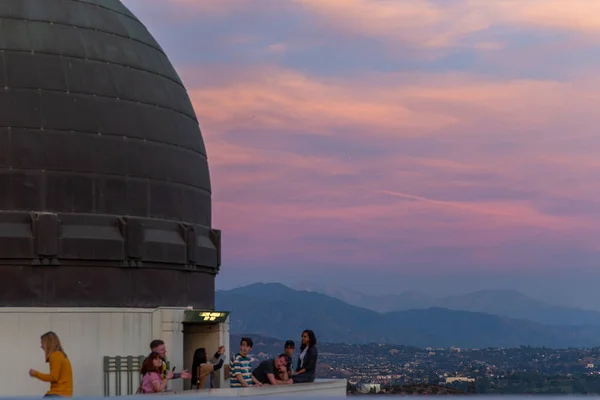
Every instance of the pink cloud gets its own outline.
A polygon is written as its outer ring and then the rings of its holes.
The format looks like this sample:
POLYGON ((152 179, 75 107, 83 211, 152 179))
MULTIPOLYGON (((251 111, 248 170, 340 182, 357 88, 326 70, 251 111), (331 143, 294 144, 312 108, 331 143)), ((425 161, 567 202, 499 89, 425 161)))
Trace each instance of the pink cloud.
MULTIPOLYGON (((583 77, 571 82, 532 80, 491 81, 477 76, 461 74, 440 74, 434 75, 401 73, 377 74, 360 78, 316 78, 297 72, 271 67, 260 69, 241 68, 240 73, 229 71, 229 80, 221 85, 190 89, 190 94, 196 105, 196 110, 203 125, 219 131, 237 129, 251 125, 269 129, 287 130, 291 127, 301 127, 309 135, 332 135, 341 129, 352 127, 369 130, 370 137, 404 137, 430 135, 444 135, 448 129, 490 123, 490 118, 512 129, 536 129, 549 126, 575 113, 595 113, 595 105, 600 99, 600 81, 593 77, 583 77), (578 100, 565 103, 566 98, 578 100)), ((214 77, 218 81, 222 73, 212 69, 197 69, 196 74, 214 77)))
POLYGON ((286 52, 287 50, 287 45, 282 43, 276 43, 269 45, 267 48, 267 52, 273 54, 281 54, 286 52))
POLYGON ((399 131, 421 133, 446 127, 456 122, 452 115, 443 115, 432 112, 421 112, 409 109, 400 102, 402 94, 382 88, 358 93, 360 87, 348 87, 345 82, 321 82, 296 72, 267 68, 262 79, 239 81, 225 87, 218 87, 199 90, 191 89, 190 94, 196 104, 200 105, 197 110, 204 123, 216 124, 222 128, 233 129, 232 124, 243 121, 273 129, 286 128, 290 126, 301 126, 312 132, 327 135, 332 127, 367 126, 377 119, 379 127, 384 129, 378 135, 391 134, 399 131), (268 84, 264 81, 268 76, 268 84), (322 124, 325 119, 328 123, 322 124))
MULTIPOLYGON (((313 0, 295 0, 322 19, 324 25, 352 35, 373 37, 423 48, 439 48, 457 46, 472 46, 466 39, 469 35, 478 34, 487 29, 498 26, 535 27, 561 30, 596 35, 600 33, 600 21, 597 17, 600 12, 600 4, 586 0, 565 1, 561 0, 533 0, 525 2, 518 0, 496 1, 460 0, 448 2, 416 1, 406 1, 336 0, 325 1, 313 0)), ((478 42, 474 47, 482 49, 482 43, 478 42)), ((491 48, 496 48, 499 44, 494 44, 491 48)))
MULTIPOLYGON (((496 263, 518 266, 549 263, 554 251, 598 251, 599 218, 597 196, 600 191, 597 130, 600 120, 595 106, 600 100, 600 80, 591 70, 566 74, 560 79, 513 79, 462 73, 361 73, 319 76, 270 64, 297 49, 298 43, 277 37, 259 41, 260 35, 233 29, 224 36, 215 36, 216 47, 251 44, 253 55, 264 57, 263 66, 251 63, 178 66, 194 104, 206 142, 213 183, 215 226, 224 230, 226 261, 269 263, 283 259, 351 265, 370 265, 417 262, 440 266, 461 262, 472 266, 496 263), (518 247, 531 249, 530 254, 514 254, 518 247)), ((424 49, 434 55, 462 46, 474 50, 493 66, 514 71, 540 66, 540 53, 552 53, 573 45, 570 37, 549 47, 513 49, 509 43, 481 32, 489 28, 543 28, 569 32, 587 40, 597 34, 599 24, 590 2, 573 0, 485 1, 435 1, 309 0, 280 1, 204 0, 143 0, 171 21, 200 21, 236 13, 263 12, 276 17, 286 3, 305 9, 313 28, 338 39, 364 37, 388 44, 390 48, 424 49)), ((302 42, 307 49, 315 46, 314 42, 302 42)), ((397 57, 415 57, 398 51, 397 57)))
POLYGON ((260 9, 260 13, 280 17, 277 12, 292 5, 303 7, 311 16, 319 21, 321 29, 340 32, 348 35, 374 38, 386 41, 393 45, 402 44, 415 48, 434 50, 452 47, 470 47, 481 50, 497 50, 506 44, 482 40, 472 41, 470 36, 481 35, 483 31, 496 27, 541 28, 571 32, 593 38, 600 34, 600 21, 597 17, 600 12, 600 3, 587 0, 530 0, 525 2, 520 0, 487 1, 473 0, 460 0, 445 2, 435 2, 426 0, 410 1, 334 0, 294 0, 286 1, 264 0, 144 0, 145 7, 160 8, 162 16, 172 20, 191 20, 209 17, 221 17, 238 13, 252 13, 260 9))
POLYGON ((574 0, 566 2, 561 0, 533 0, 525 2, 514 0, 491 2, 484 3, 476 0, 469 0, 471 6, 482 6, 488 9, 490 14, 498 21, 506 23, 522 24, 540 27, 566 30, 597 35, 600 34, 600 19, 596 16, 600 15, 600 3, 586 0, 574 0))
MULTIPOLYGON (((569 82, 520 80, 492 81, 468 75, 378 74, 355 80, 316 78, 298 72, 269 67, 235 73, 235 68, 224 71, 229 80, 214 71, 213 85, 191 87, 190 91, 206 139, 213 178, 215 202, 215 223, 232 237, 230 257, 254 258, 289 257, 346 262, 385 262, 391 253, 379 251, 383 245, 414 253, 405 260, 419 262, 436 260, 429 248, 463 249, 475 262, 511 256, 503 250, 519 243, 551 243, 558 249, 565 244, 565 237, 578 236, 578 242, 567 244, 582 249, 600 251, 594 236, 600 218, 591 216, 557 215, 540 208, 540 199, 556 199, 564 202, 596 199, 600 186, 585 175, 599 164, 596 157, 581 147, 563 154, 560 144, 572 134, 559 128, 585 111, 588 126, 600 123, 594 111, 598 82, 588 76, 569 82), (435 155, 407 156, 339 157, 316 151, 313 155, 299 154, 289 140, 300 129, 305 137, 323 137, 385 147, 413 138, 434 141, 454 138, 463 145, 456 152, 435 155), (484 184, 500 196, 482 199, 450 200, 443 198, 477 188, 484 184), (262 132, 277 137, 277 145, 261 139, 233 143, 227 136, 234 131, 251 136, 262 132), (494 152, 493 143, 511 138, 520 143, 512 153, 494 152), (555 184, 569 177, 581 177, 580 181, 564 186, 555 184), (501 197, 503 192, 528 193, 515 199, 501 197), (317 234, 333 242, 309 240, 317 234), (494 177, 482 182, 478 175, 494 177), (440 193, 440 198, 422 193, 440 193), (500 125, 507 130, 488 129, 500 125), (484 143, 489 143, 487 150, 480 150, 484 143), (348 132, 343 127, 358 127, 348 132), (356 178, 346 183, 343 177, 356 178)), ((198 74, 212 74, 200 68, 198 74)))
MULTIPOLYGON (((426 50, 431 51, 455 47, 467 47, 486 51, 503 49, 506 43, 486 40, 484 35, 486 30, 497 27, 512 28, 542 28, 579 34, 579 40, 586 38, 592 40, 600 34, 600 20, 596 17, 600 12, 600 3, 588 0, 508 0, 496 1, 462 0, 444 2, 424 0, 412 1, 334 0, 280 0, 144 0, 144 6, 155 10, 168 20, 197 20, 239 14, 256 13, 281 18, 280 12, 289 12, 290 7, 302 7, 324 32, 337 32, 352 36, 375 38, 395 46, 402 44, 413 50, 426 50)), ((430 57, 430 53, 420 56, 430 57)))
POLYGON ((237 13, 246 13, 250 11, 260 10, 260 14, 267 15, 278 12, 286 1, 272 0, 177 0, 124 0, 125 5, 139 1, 143 7, 148 7, 161 14, 166 20, 175 21, 190 21, 199 20, 205 18, 217 18, 226 16, 237 13))

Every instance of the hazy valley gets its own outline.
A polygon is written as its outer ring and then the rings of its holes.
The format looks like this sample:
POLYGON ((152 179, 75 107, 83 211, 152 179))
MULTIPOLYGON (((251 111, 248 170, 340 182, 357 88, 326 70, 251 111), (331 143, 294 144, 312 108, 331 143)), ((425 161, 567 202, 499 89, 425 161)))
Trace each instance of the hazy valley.
POLYGON ((217 309, 231 311, 230 329, 232 333, 249 333, 284 339, 297 339, 302 329, 311 328, 316 332, 320 340, 335 343, 377 343, 398 344, 422 347, 448 347, 452 346, 470 348, 530 346, 540 346, 556 348, 571 347, 591 347, 600 345, 600 313, 590 311, 544 304, 513 291, 482 291, 439 299, 430 299, 413 293, 377 298, 354 292, 342 294, 338 291, 336 297, 311 290, 295 290, 281 284, 264 284, 258 283, 226 291, 217 291, 216 302, 217 309), (381 312, 373 310, 395 309, 397 311, 381 312), (421 304, 410 303, 410 299, 421 304))

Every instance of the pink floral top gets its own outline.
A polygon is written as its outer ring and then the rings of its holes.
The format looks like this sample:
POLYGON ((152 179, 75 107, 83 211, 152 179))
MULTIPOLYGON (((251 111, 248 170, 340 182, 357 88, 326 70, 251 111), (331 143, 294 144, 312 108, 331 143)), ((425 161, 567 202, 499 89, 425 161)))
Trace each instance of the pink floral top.
POLYGON ((146 374, 145 374, 142 379, 142 385, 141 385, 143 393, 154 393, 157 391, 154 389, 154 385, 153 382, 158 382, 159 384, 163 382, 162 381, 160 374, 155 372, 151 372, 146 374))

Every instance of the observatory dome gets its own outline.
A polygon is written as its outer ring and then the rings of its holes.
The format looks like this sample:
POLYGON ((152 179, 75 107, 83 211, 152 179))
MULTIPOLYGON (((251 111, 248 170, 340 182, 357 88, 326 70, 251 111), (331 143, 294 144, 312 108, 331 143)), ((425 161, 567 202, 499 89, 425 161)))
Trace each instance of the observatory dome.
POLYGON ((125 307, 188 306, 214 308, 214 278, 220 266, 220 231, 211 228, 211 189, 206 151, 197 120, 185 87, 163 50, 141 22, 118 0, 3 0, 0 4, 0 306, 112 306, 125 307))

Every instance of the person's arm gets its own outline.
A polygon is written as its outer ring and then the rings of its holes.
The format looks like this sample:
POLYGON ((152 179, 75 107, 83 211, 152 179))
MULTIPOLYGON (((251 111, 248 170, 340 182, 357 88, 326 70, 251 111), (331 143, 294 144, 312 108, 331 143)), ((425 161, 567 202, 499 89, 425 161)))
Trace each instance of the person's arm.
POLYGON ((225 360, 221 359, 215 364, 213 364, 213 372, 218 370, 223 367, 224 361, 225 360))
POLYGON ((303 364, 303 368, 298 371, 297 370, 297 374, 305 373, 305 372, 309 371, 313 372, 316 371, 316 367, 318 355, 318 352, 316 347, 311 347, 307 352, 305 355, 305 360, 303 364))
POLYGON ((55 383, 58 382, 60 372, 61 364, 61 356, 56 352, 50 355, 49 359, 50 373, 46 374, 40 372, 36 370, 33 371, 33 376, 38 379, 45 382, 55 383))
POLYGON ((236 373, 234 376, 243 387, 247 387, 248 385, 244 379, 241 373, 236 373))
POLYGON ((254 375, 251 376, 253 383, 257 386, 263 386, 263 383, 258 380, 254 375))
POLYGON ((267 373, 267 376, 271 385, 282 385, 291 384, 293 381, 287 377, 287 372, 283 375, 282 376, 282 380, 280 380, 276 379, 274 374, 270 373, 267 373))
POLYGON ((244 387, 247 387, 248 385, 243 378, 242 373, 241 363, 237 358, 232 362, 231 367, 231 374, 234 378, 238 380, 240 384, 244 387))
POLYGON ((180 378, 183 379, 191 379, 192 375, 187 369, 185 370, 183 370, 179 375, 180 378))
POLYGON ((299 370, 298 368, 295 373, 293 375, 301 374, 306 372, 306 368, 305 367, 301 368, 299 368, 301 364, 302 364, 306 365, 306 361, 308 361, 308 355, 309 357, 308 350, 304 358, 305 361, 304 362, 300 362, 299 360, 298 366, 299 370))
POLYGON ((293 374, 291 367, 291 365, 288 365, 288 368, 285 369, 285 371, 281 373, 281 379, 282 381, 290 383, 290 384, 294 382, 293 381, 291 378, 293 374))
POLYGON ((154 377, 153 375, 152 385, 156 392, 162 392, 166 389, 169 378, 162 380, 158 374, 157 373, 154 377))
POLYGON ((218 359, 222 359, 222 355, 224 354, 225 350, 225 346, 220 346, 216 352, 215 353, 212 360, 211 361, 212 363, 216 363, 220 360, 218 359))

